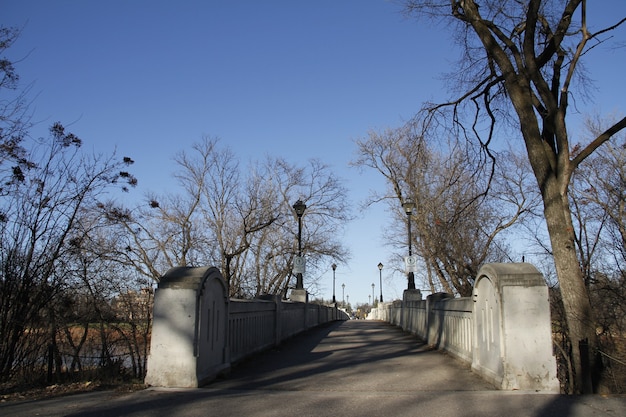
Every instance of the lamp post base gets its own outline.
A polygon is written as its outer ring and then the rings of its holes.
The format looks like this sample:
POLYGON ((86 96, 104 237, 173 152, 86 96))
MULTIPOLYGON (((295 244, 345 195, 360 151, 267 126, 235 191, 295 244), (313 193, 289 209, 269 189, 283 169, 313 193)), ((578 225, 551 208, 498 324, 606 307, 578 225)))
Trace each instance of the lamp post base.
POLYGON ((418 301, 422 300, 422 295, 420 290, 418 289, 408 289, 403 291, 403 301, 418 301))
POLYGON ((293 289, 291 291, 289 299, 292 301, 297 302, 304 302, 304 303, 308 302, 308 294, 306 290, 302 289, 293 289))

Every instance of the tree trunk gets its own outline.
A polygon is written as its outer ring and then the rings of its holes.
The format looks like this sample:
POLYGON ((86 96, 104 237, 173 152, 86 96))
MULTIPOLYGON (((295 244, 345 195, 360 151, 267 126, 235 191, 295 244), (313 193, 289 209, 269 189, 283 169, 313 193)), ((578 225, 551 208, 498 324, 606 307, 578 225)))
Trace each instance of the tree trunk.
POLYGON ((575 393, 592 393, 591 373, 595 368, 595 364, 591 362, 594 355, 581 354, 581 343, 589 347, 590 352, 595 352, 597 345, 594 321, 590 301, 577 255, 574 241, 575 236, 568 196, 569 177, 572 167, 570 162, 568 149, 559 149, 563 144, 567 144, 567 134, 562 113, 557 117, 544 117, 543 132, 539 125, 532 100, 533 94, 530 80, 511 71, 505 83, 518 116, 529 160, 540 190, 544 206, 544 215, 550 239, 555 266, 562 295, 569 339, 572 350, 571 356, 575 374, 573 385, 575 393), (551 135, 556 135, 558 139, 554 139, 551 135), (559 145, 550 146, 555 143, 559 145))
POLYGON ((563 195, 557 177, 549 177, 542 188, 542 196, 544 203, 544 213, 550 238, 556 270, 559 281, 572 353, 572 360, 574 368, 574 390, 578 393, 593 393, 592 375, 597 365, 594 360, 597 343, 594 320, 590 301, 576 253, 574 241, 574 231, 567 194, 563 195))

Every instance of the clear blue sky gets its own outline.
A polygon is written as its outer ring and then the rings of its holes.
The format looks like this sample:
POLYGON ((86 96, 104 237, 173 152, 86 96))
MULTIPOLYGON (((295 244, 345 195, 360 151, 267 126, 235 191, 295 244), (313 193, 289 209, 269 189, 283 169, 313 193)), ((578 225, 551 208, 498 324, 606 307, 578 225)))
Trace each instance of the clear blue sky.
MULTIPOLYGON (((60 121, 98 151, 109 152, 116 148, 119 155, 131 156, 136 162, 133 170, 140 182, 138 194, 149 191, 164 192, 175 187, 169 177, 172 156, 207 135, 221 137, 244 161, 268 153, 299 162, 321 157, 346 181, 355 210, 371 189, 386 186, 374 173, 361 174, 347 165, 354 157, 354 139, 365 137, 368 130, 399 126, 420 108, 422 101, 446 97, 440 76, 456 58, 448 35, 422 22, 404 19, 397 4, 383 0, 246 0, 169 1, 155 0, 0 0, 0 24, 23 28, 17 44, 9 51, 23 83, 32 83, 34 119, 41 122, 42 133, 53 121, 60 121)), ((377 263, 401 265, 380 239, 389 217, 380 206, 365 211, 349 227, 343 241, 352 251, 351 263, 337 267, 337 299, 342 298, 341 283, 352 303, 367 302, 374 282, 379 295, 377 263)), ((607 67, 600 64, 591 66, 593 78, 599 79, 598 100, 605 113, 624 108, 624 65, 607 67)), ((405 275, 383 269, 383 290, 386 301, 400 296, 406 284, 405 275)), ((604 17, 626 16, 626 3, 622 0, 602 0, 604 17)), ((332 272, 329 267, 320 297, 332 298, 332 272)), ((625 65, 623 49, 604 53, 620 54, 625 65)))

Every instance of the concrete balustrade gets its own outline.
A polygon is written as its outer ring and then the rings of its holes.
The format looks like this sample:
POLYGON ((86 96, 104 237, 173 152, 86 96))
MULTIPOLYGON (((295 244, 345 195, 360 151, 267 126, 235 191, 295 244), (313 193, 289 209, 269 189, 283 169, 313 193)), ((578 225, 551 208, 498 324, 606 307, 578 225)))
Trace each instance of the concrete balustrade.
MULTIPOLYGON (((443 296, 444 294, 436 294, 428 298, 427 303, 433 303, 432 308, 429 308, 429 323, 431 323, 428 330, 428 343, 436 348, 445 350, 462 360, 467 361, 472 361, 472 310, 473 304, 471 298, 456 298, 442 297, 436 298, 437 295, 443 296)), ((448 293, 444 296, 450 296, 448 293)))
POLYGON ((277 304, 270 301, 256 301, 230 300, 228 321, 229 339, 229 349, 231 362, 236 362, 255 352, 261 351, 280 343, 280 335, 277 335, 276 316, 277 318, 277 304))
POLYGON ((178 267, 170 269, 161 279, 155 294, 151 347, 147 368, 145 383, 152 386, 169 387, 198 387, 208 382, 220 373, 228 370, 232 364, 260 351, 276 346, 286 339, 308 329, 331 321, 348 319, 347 315, 333 306, 325 306, 303 302, 284 301, 274 295, 255 300, 245 300, 229 299, 227 287, 219 271, 215 268, 178 267))
POLYGON ((550 310, 547 287, 542 275, 529 263, 514 264, 486 264, 479 270, 471 297, 455 298, 450 294, 440 293, 429 295, 425 301, 413 290, 400 301, 380 304, 378 308, 372 310, 368 318, 386 321, 418 336, 435 348, 444 350, 471 365, 471 369, 501 389, 559 392, 559 383, 556 377, 556 363, 552 350, 550 310))

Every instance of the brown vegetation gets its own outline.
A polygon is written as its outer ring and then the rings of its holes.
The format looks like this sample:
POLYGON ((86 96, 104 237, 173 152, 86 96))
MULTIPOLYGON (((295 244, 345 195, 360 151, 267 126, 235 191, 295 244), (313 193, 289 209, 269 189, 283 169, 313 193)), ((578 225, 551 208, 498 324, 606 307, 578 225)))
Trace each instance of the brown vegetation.
MULTIPOLYGON (((124 391, 144 389, 143 374, 138 375, 133 371, 132 358, 138 354, 129 351, 127 341, 133 337, 130 324, 116 324, 108 326, 102 331, 95 325, 87 330, 82 326, 72 326, 63 335, 59 334, 60 339, 56 343, 57 352, 53 355, 59 360, 47 361, 40 361, 40 365, 16 370, 15 377, 0 384, 0 401, 9 401, 45 398, 104 389, 124 391), (77 340, 85 338, 82 350, 77 355, 74 349, 77 340), (102 354, 102 346, 108 346, 108 352, 102 354)), ((147 347, 149 337, 138 340, 140 347, 147 347)))

